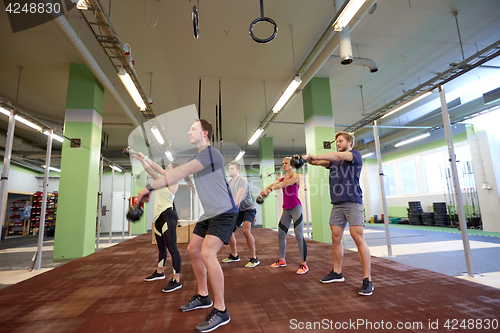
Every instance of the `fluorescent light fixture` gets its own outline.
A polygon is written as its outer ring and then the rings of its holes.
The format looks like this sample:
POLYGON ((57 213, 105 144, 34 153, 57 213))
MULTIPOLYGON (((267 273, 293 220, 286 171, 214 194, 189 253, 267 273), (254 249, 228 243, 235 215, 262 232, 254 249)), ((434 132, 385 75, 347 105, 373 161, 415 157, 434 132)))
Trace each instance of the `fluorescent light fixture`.
MULTIPOLYGON (((86 1, 87 0, 79 0, 76 4, 77 9, 84 10, 88 10, 88 5, 86 1)), ((77 1, 72 1, 75 2, 77 1)))
POLYGON ((431 94, 432 94, 432 91, 428 91, 419 95, 418 95, 412 99, 406 101, 401 105, 390 111, 382 116, 382 118, 384 118, 395 113, 408 106, 426 97, 431 94))
POLYGON ((7 116, 10 116, 11 112, 11 111, 6 109, 2 107, 0 107, 0 113, 1 113, 7 116))
POLYGON ((122 172, 122 169, 114 165, 110 165, 110 168, 113 169, 118 172, 122 172))
POLYGON ((41 127, 21 117, 17 115, 15 115, 15 120, 20 122, 38 131, 41 131, 42 129, 41 127))
MULTIPOLYGON (((17 115, 15 115, 15 120, 24 124, 38 131, 41 131, 42 129, 41 127, 37 125, 32 122, 25 119, 17 115)), ((2 107, 0 107, 0 113, 10 117, 11 111, 6 109, 2 107)))
POLYGON ((170 162, 174 161, 174 160, 173 156, 171 152, 167 150, 166 152, 165 150, 165 154, 168 159, 170 162))
POLYGON ((333 25, 335 31, 340 31, 349 24, 349 23, 354 16, 365 2, 367 0, 350 0, 348 4, 344 6, 342 11, 333 25))
POLYGON ((261 127, 259 127, 249 140, 248 143, 250 145, 252 145, 259 137, 263 132, 265 130, 261 127))
MULTIPOLYGON (((52 138, 60 142, 64 142, 64 138, 61 137, 55 134, 52 134, 52 138)), ((48 136, 49 134, 49 130, 48 132, 47 130, 42 133, 48 136)))
POLYGON ((237 161, 241 159, 245 153, 245 151, 243 150, 241 150, 235 159, 237 161))
POLYGON ((163 145, 165 142, 160 132, 157 127, 153 127, 152 126, 151 131, 155 137, 157 141, 160 145, 163 145))
POLYGON ((427 132, 427 133, 411 138, 407 140, 404 140, 396 144, 395 143, 395 147, 397 147, 417 141, 421 139, 423 139, 430 136, 430 133, 427 132))
POLYGON ((362 156, 363 159, 374 155, 374 154, 375 153, 371 152, 363 155, 362 156))
MULTIPOLYGON (((49 167, 49 171, 50 170, 58 172, 61 172, 61 170, 53 167, 49 167)), ((43 168, 46 168, 46 165, 42 165, 43 168)))
POLYGON ((296 90, 299 85, 300 85, 302 81, 299 76, 296 76, 283 93, 272 109, 273 113, 278 113, 283 107, 296 90))
POLYGON ((146 110, 146 106, 135 84, 125 69, 120 69, 118 75, 124 85, 136 104, 140 109, 142 111, 146 110))

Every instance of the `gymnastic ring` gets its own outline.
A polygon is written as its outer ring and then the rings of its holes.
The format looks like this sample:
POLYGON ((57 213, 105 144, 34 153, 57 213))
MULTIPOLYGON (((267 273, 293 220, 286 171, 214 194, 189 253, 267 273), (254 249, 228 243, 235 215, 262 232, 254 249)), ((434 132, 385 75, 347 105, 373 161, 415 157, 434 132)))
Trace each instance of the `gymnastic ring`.
POLYGON ((199 18, 198 11, 196 6, 193 6, 192 17, 194 33, 194 37, 197 39, 199 36, 199 18))
POLYGON ((268 17, 262 17, 255 19, 251 24, 249 29, 249 33, 252 39, 257 42, 260 43, 267 43, 271 41, 276 37, 278 30, 277 23, 276 25, 275 21, 268 17), (274 28, 274 32, 273 33, 270 37, 263 39, 257 38, 253 33, 253 29, 255 25, 261 21, 265 21, 270 23, 272 24, 274 28))

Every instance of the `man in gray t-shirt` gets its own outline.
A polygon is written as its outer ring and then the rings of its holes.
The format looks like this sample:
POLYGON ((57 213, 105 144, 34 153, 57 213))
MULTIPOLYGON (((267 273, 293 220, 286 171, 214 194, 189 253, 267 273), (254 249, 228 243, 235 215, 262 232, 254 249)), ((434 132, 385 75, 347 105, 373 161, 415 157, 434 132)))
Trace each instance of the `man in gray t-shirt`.
MULTIPOLYGON (((243 233, 246 239, 251 255, 249 262, 244 267, 255 267, 260 263, 256 256, 255 243, 254 237, 251 233, 251 227, 254 222, 256 210, 249 192, 248 180, 240 176, 240 172, 241 166, 239 162, 234 161, 229 164, 229 175, 231 178, 228 184, 229 188, 234 199, 239 207, 239 211, 234 230, 235 232, 238 226, 242 226, 243 233)), ((226 263, 240 260, 237 250, 237 245, 235 236, 233 231, 229 244, 231 251, 230 255, 221 261, 226 263)))

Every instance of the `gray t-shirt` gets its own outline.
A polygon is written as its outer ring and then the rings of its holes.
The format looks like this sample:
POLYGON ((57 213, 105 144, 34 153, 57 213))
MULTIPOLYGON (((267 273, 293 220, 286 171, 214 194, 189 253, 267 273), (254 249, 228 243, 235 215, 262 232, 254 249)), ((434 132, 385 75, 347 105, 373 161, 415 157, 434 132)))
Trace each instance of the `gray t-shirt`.
POLYGON ((202 205, 205 213, 200 217, 200 221, 211 218, 223 213, 238 213, 238 207, 235 202, 226 182, 226 177, 223 158, 220 152, 212 146, 208 146, 198 153, 192 158, 197 160, 203 165, 204 169, 193 174, 194 182, 202 205))
POLYGON ((245 188, 246 192, 242 199, 239 207, 239 211, 244 211, 251 210, 255 209, 252 199, 250 195, 248 180, 240 176, 239 176, 233 181, 232 177, 228 183, 229 188, 232 194, 233 198, 237 199, 236 198, 237 193, 240 188, 245 188))

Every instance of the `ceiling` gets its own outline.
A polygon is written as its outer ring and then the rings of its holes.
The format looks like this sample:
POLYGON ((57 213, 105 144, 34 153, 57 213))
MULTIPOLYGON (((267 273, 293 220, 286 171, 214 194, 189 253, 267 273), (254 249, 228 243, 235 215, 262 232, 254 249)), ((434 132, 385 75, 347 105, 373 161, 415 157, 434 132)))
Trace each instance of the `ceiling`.
MULTIPOLYGON (((333 0, 264 0, 264 13, 277 23, 279 30, 276 38, 268 44, 255 43, 248 34, 249 24, 260 15, 260 3, 256 0, 223 0, 199 1, 199 39, 194 39, 191 12, 196 0, 101 0, 122 43, 130 43, 136 72, 144 92, 152 97, 152 110, 157 115, 192 104, 198 105, 198 82, 202 79, 201 117, 215 123, 216 106, 219 102, 219 79, 221 83, 222 136, 225 142, 231 142, 243 147, 292 79, 331 22, 336 13, 333 0)), ((356 123, 372 112, 447 69, 455 61, 463 60, 455 18, 452 12, 456 11, 465 59, 500 39, 500 0, 378 0, 375 12, 364 16, 351 30, 353 56, 372 59, 380 70, 372 74, 365 66, 342 66, 339 61, 327 60, 314 76, 330 78, 334 120, 337 130, 356 123)), ((0 14, 0 101, 9 101, 18 108, 62 132, 66 105, 66 98, 70 63, 82 63, 82 58, 52 21, 14 34, 3 7, 0 14)), ((300 91, 283 110, 276 121, 300 124, 273 123, 264 133, 273 138, 276 155, 305 152, 304 121, 300 91)), ((121 154, 135 125, 107 90, 104 97, 103 134, 105 140, 103 156, 126 167, 130 164, 121 154)), ((66 18, 120 95, 140 124, 145 120, 118 78, 116 69, 109 60, 82 19, 80 12, 74 9, 67 13, 66 18)), ((13 154, 29 161, 43 161, 47 137, 20 124, 15 130, 16 138, 13 154)), ((399 112, 397 118, 388 119, 386 124, 407 124, 411 112, 433 97, 429 97, 411 107, 399 112)), ((446 85, 449 92, 465 83, 466 77, 499 73, 496 68, 482 68, 480 74, 474 71, 446 85)), ((57 166, 60 160, 61 143, 54 142, 52 165, 57 166)), ((270 34, 269 26, 260 22, 255 29, 255 34, 262 37, 270 34)), ((258 155, 258 144, 245 148, 249 157, 258 155)), ((7 117, 0 115, 0 129, 5 134, 7 127, 7 117)), ((373 135, 366 130, 356 137, 370 141, 373 135)), ((487 65, 500 66, 498 58, 487 65)), ((340 55, 337 48, 332 54, 340 55)))

